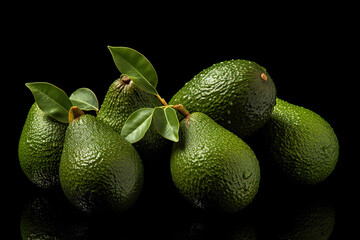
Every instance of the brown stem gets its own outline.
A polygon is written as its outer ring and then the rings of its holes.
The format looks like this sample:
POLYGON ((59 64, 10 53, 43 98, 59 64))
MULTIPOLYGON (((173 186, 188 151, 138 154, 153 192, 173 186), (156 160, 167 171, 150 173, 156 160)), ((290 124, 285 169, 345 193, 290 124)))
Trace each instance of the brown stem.
POLYGON ((156 95, 156 96, 161 102, 164 106, 168 106, 168 105, 164 98, 161 98, 160 95, 156 95))
POLYGON ((78 120, 79 117, 85 114, 79 107, 75 106, 74 106, 70 108, 69 113, 69 124, 74 120, 78 120))
POLYGON ((120 80, 121 80, 121 84, 125 85, 130 83, 131 80, 128 76, 124 75, 123 75, 120 80))
MULTIPOLYGON (((186 121, 188 121, 190 116, 190 112, 181 104, 177 104, 179 105, 172 105, 169 107, 173 107, 175 109, 182 115, 186 118, 186 121)), ((165 100, 163 99, 165 98, 161 98, 160 95, 156 95, 156 96, 161 102, 164 106, 169 106, 165 100)))
POLYGON ((267 81, 268 77, 265 73, 261 73, 260 77, 265 81, 267 81))
POLYGON ((181 104, 176 105, 172 106, 182 115, 188 120, 190 116, 190 112, 181 104))

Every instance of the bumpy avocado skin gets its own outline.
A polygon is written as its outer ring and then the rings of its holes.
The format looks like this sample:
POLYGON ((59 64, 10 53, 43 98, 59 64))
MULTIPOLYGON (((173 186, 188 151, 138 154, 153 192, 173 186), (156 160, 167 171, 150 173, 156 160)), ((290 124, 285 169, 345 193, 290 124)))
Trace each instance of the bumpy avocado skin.
POLYGON ((61 123, 47 115, 38 107, 37 103, 34 103, 30 109, 20 137, 18 148, 18 154, 21 168, 29 180, 39 187, 46 188, 53 188, 59 186, 59 166, 67 124, 61 123))
POLYGON ((134 204, 139 195, 142 188, 143 180, 143 166, 139 155, 133 146, 124 139, 109 126, 99 121, 92 115, 84 115, 77 119, 73 120, 66 131, 63 153, 61 158, 60 171, 60 180, 61 186, 66 196, 76 207, 85 212, 116 212, 125 210, 134 204))
POLYGON ((179 191, 190 203, 196 207, 204 209, 212 209, 222 212, 236 212, 248 205, 252 201, 258 190, 260 179, 260 170, 258 161, 252 149, 243 141, 234 134, 219 125, 209 117, 203 113, 196 112, 191 114, 187 123, 186 118, 180 122, 179 142, 174 143, 170 162, 170 166, 172 178, 175 185, 179 191))
MULTIPOLYGON (((138 88, 131 80, 126 83, 120 79, 116 79, 110 86, 97 116, 97 119, 111 126, 114 130, 120 134, 123 126, 130 115, 137 110, 144 108, 153 108, 158 106, 162 106, 161 102, 154 96, 138 88)), ((151 126, 142 139, 134 145, 144 162, 157 162, 157 160, 161 158, 167 148, 171 148, 170 142, 158 134, 154 126, 151 126)))
POLYGON ((222 126, 241 137, 250 135, 264 125, 270 117, 275 105, 276 89, 272 79, 265 69, 256 63, 251 61, 243 60, 231 60, 215 64, 196 75, 179 90, 172 98, 169 104, 173 105, 178 104, 182 104, 190 112, 202 112, 206 114, 222 126))
POLYGON ((317 114, 310 110, 287 102, 277 98, 277 103, 275 107, 271 118, 264 128, 271 158, 277 167, 279 167, 283 173, 295 182, 307 184, 315 184, 324 181, 333 171, 337 163, 339 154, 339 145, 337 137, 333 129, 330 124, 317 114))

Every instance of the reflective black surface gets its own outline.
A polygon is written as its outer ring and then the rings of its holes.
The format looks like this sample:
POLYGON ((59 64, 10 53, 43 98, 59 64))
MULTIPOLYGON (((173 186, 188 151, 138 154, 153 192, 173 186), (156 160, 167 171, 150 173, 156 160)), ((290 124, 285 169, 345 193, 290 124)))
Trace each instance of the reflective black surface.
POLYGON ((263 172, 259 191, 253 202, 243 210, 233 215, 213 213, 195 209, 182 199, 172 184, 169 175, 158 173, 155 177, 148 174, 142 194, 136 204, 126 212, 107 215, 87 215, 74 208, 62 194, 61 189, 50 191, 40 189, 25 180, 14 193, 18 194, 16 201, 16 210, 11 213, 16 220, 12 223, 17 237, 25 239, 140 239, 144 238, 169 239, 339 239, 343 239, 351 228, 352 219, 347 218, 351 215, 346 211, 351 210, 350 201, 338 196, 344 189, 339 185, 336 172, 323 183, 313 186, 305 186, 287 182, 280 176, 274 176, 271 168, 260 159, 263 172))
POLYGON ((171 13, 150 22, 152 15, 146 15, 147 25, 131 25, 129 17, 101 22, 94 18, 76 18, 66 23, 47 15, 42 21, 35 21, 23 14, 19 15, 21 20, 11 33, 3 34, 8 39, 6 61, 10 65, 3 90, 3 133, 5 144, 1 169, 2 185, 3 234, 12 239, 21 239, 21 235, 35 235, 39 239, 74 239, 304 239, 353 239, 353 233, 357 231, 359 207, 357 203, 358 175, 357 117, 353 113, 356 109, 356 68, 351 68, 344 53, 351 52, 341 24, 334 20, 325 21, 328 11, 320 11, 316 14, 305 11, 297 15, 293 12, 275 24, 269 22, 270 15, 260 8, 262 24, 244 25, 239 13, 230 20, 217 13, 199 21, 183 14, 179 20, 170 24, 171 13), (101 104, 109 85, 120 76, 107 49, 107 45, 132 47, 145 55, 154 65, 159 77, 158 91, 162 97, 169 101, 172 95, 187 81, 203 69, 217 62, 237 58, 252 60, 265 67, 276 84, 279 97, 292 103, 306 107, 316 112, 330 123, 339 139, 340 155, 338 164, 333 174, 323 183, 313 186, 296 185, 283 179, 269 164, 260 144, 254 139, 248 140, 260 160, 261 174, 260 189, 253 202, 241 212, 233 215, 225 215, 200 211, 192 208, 178 195, 170 179, 167 159, 161 167, 146 172, 144 190, 137 203, 127 212, 105 216, 88 216, 73 208, 64 197, 61 191, 44 191, 32 185, 21 171, 17 156, 17 145, 27 113, 34 100, 30 92, 25 86, 25 82, 46 81, 58 86, 69 94, 80 87, 89 87, 95 92, 101 104), (299 22, 305 16, 309 21, 299 22), (227 29, 225 23, 233 22, 227 29), (345 75, 352 72, 351 77, 345 75))

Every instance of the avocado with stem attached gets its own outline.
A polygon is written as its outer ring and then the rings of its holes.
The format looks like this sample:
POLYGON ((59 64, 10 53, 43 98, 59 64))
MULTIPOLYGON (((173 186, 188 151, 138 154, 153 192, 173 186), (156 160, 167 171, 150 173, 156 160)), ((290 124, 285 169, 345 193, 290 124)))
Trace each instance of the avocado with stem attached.
POLYGON ((202 112, 206 114, 223 127, 242 137, 250 135, 263 126, 270 117, 275 103, 276 93, 276 89, 272 79, 266 69, 254 62, 245 60, 230 60, 215 64, 196 75, 179 90, 170 100, 169 105, 181 104, 190 112, 202 112))
POLYGON ((28 179, 36 185, 43 188, 54 188, 59 186, 59 166, 67 124, 61 123, 44 113, 39 107, 37 103, 34 103, 30 109, 20 137, 18 148, 18 154, 21 168, 28 179))
MULTIPOLYGON (((109 88, 98 114, 97 119, 102 122, 107 124, 120 134, 123 126, 130 115, 137 110, 144 108, 152 108, 162 106, 162 104, 157 97, 144 91, 137 87, 131 79, 125 75, 114 81, 109 88)), ((158 162, 164 154, 169 146, 170 142, 158 134, 153 124, 142 139, 138 142, 134 143, 134 147, 136 148, 145 164, 158 162)))
POLYGON ((313 111, 287 102, 277 98, 277 103, 275 107, 270 120, 264 127, 264 139, 267 144, 271 159, 275 166, 285 175, 295 182, 307 184, 315 184, 325 180, 333 171, 337 163, 339 154, 339 145, 337 137, 333 129, 327 121, 313 111))
POLYGON ((222 127, 204 113, 194 112, 180 122, 179 141, 174 143, 170 162, 170 166, 172 178, 175 185, 179 191, 190 203, 196 207, 204 209, 212 209, 222 212, 236 212, 251 203, 258 190, 260 179, 260 172, 259 163, 253 151, 247 144, 234 134, 222 127))
POLYGON ((85 115, 81 110, 73 106, 70 110, 70 123, 66 132, 63 151, 60 166, 60 181, 63 191, 70 202, 84 212, 116 212, 126 210, 135 203, 141 191, 143 182, 143 166, 139 155, 133 146, 111 128, 91 115, 85 115))

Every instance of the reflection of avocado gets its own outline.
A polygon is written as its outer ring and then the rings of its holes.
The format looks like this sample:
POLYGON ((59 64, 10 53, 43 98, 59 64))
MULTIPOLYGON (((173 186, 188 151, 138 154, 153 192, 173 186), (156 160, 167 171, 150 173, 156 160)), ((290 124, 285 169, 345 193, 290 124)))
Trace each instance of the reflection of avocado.
POLYGON ((50 239, 83 239, 86 228, 82 221, 74 222, 74 214, 69 217, 64 210, 64 202, 58 200, 46 195, 38 195, 32 200, 24 210, 21 216, 20 224, 20 228, 22 239, 27 240, 50 239))
POLYGON ((25 207, 21 215, 20 222, 20 232, 23 240, 30 240, 49 239, 74 240, 97 239, 138 239, 138 233, 133 226, 137 226, 137 229, 142 229, 148 226, 141 222, 135 212, 117 214, 95 215, 89 215, 79 211, 70 204, 63 194, 51 192, 35 192, 35 196, 31 200, 25 207))
POLYGON ((324 185, 311 187, 302 185, 279 185, 267 193, 262 200, 259 212, 260 215, 256 217, 262 222, 261 231, 267 239, 295 239, 318 240, 329 239, 333 231, 335 223, 335 209, 331 201, 332 193, 324 185))
POLYGON ((330 204, 322 202, 316 202, 299 209, 299 212, 294 213, 291 217, 284 222, 281 229, 278 233, 278 239, 291 239, 298 240, 296 239, 317 240, 324 240, 329 239, 332 233, 335 223, 335 212, 334 208, 330 204))
POLYGON ((187 216, 188 221, 182 224, 178 232, 175 233, 174 240, 185 240, 212 239, 235 240, 253 240, 257 239, 256 230, 252 222, 247 219, 245 219, 243 215, 238 216, 238 215, 229 216, 221 215, 214 215, 210 216, 193 216, 189 220, 189 216, 187 216))

